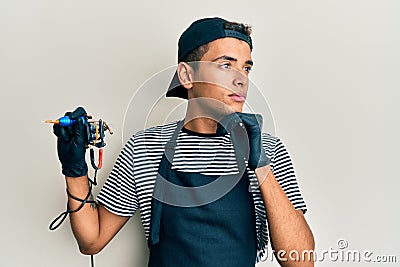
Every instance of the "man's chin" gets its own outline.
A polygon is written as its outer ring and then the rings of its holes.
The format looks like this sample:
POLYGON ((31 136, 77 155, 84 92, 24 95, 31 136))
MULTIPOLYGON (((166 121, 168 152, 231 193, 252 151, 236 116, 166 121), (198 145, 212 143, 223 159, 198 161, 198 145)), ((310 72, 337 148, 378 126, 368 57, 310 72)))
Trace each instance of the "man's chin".
POLYGON ((243 110, 243 104, 239 104, 231 106, 231 112, 228 113, 230 114, 236 112, 242 112, 243 110))

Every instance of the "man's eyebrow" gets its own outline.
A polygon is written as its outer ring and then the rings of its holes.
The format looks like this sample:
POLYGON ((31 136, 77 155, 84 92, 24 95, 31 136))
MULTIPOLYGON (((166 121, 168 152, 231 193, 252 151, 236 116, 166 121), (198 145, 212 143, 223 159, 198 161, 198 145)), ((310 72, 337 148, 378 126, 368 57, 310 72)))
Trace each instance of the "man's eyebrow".
POLYGON ((254 64, 255 63, 251 60, 247 60, 245 63, 250 65, 253 66, 254 64))
POLYGON ((236 63, 237 59, 226 55, 224 55, 219 57, 218 57, 215 59, 211 61, 213 62, 221 59, 231 61, 235 61, 236 63))
MULTIPOLYGON (((221 59, 231 61, 237 62, 238 60, 235 58, 225 55, 218 57, 211 61, 214 62, 221 59)), ((250 65, 253 66, 254 64, 255 63, 251 60, 247 60, 245 63, 250 65)))

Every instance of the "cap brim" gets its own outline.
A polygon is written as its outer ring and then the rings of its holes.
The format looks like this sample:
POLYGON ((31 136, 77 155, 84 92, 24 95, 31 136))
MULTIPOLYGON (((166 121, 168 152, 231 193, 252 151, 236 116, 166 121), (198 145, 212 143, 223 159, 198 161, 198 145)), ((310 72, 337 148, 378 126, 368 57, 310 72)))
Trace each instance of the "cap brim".
POLYGON ((166 97, 177 97, 185 99, 188 99, 187 89, 184 87, 183 86, 180 82, 177 72, 176 71, 171 82, 169 86, 168 90, 166 94, 166 97))

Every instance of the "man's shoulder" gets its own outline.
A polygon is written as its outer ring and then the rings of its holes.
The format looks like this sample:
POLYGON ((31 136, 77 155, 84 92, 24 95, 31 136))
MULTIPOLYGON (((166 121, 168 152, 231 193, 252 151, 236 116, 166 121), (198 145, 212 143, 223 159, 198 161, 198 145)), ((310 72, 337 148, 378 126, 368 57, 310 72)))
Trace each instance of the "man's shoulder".
POLYGON ((269 133, 262 133, 262 142, 263 146, 266 151, 268 155, 268 156, 273 157, 275 156, 277 152, 282 152, 286 153, 286 149, 284 144, 280 138, 278 136, 272 135, 269 133))
POLYGON ((167 141, 167 139, 171 137, 173 133, 176 128, 177 124, 178 121, 171 121, 173 122, 168 122, 163 124, 150 127, 139 131, 134 134, 130 139, 131 142, 139 143, 144 142, 148 143, 149 142, 160 142, 167 141))
POLYGON ((264 146, 275 146, 276 144, 279 140, 280 139, 276 136, 272 135, 273 134, 263 132, 262 135, 262 141, 264 146))

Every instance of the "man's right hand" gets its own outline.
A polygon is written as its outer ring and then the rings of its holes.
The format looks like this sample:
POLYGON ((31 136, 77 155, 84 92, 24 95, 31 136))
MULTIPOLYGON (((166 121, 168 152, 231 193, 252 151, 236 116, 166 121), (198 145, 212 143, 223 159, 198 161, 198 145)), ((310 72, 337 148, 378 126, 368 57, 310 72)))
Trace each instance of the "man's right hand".
POLYGON ((87 121, 81 117, 87 114, 84 108, 79 107, 72 112, 68 112, 64 115, 76 121, 70 126, 63 126, 56 124, 53 125, 53 131, 57 137, 57 150, 59 159, 62 165, 62 172, 65 176, 72 177, 86 176, 88 169, 85 159, 87 132, 86 125, 87 121))

